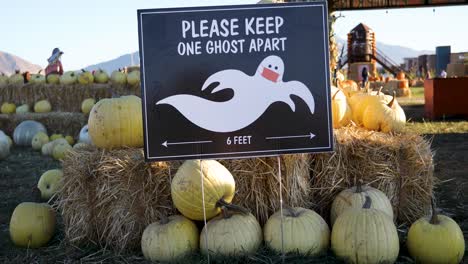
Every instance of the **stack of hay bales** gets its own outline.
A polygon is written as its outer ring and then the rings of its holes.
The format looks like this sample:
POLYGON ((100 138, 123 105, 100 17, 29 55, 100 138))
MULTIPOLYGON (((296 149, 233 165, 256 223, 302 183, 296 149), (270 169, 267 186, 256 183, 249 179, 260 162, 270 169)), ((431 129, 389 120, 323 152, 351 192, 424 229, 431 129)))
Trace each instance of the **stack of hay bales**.
POLYGON ((314 204, 313 208, 323 215, 328 217, 331 203, 336 195, 341 191, 354 185, 360 180, 384 192, 389 198, 392 204, 396 218, 399 223, 410 223, 427 214, 430 210, 430 205, 434 183, 433 170, 433 157, 430 147, 430 143, 419 135, 408 133, 397 134, 393 135, 354 127, 346 127, 335 130, 335 153, 312 154, 311 163, 311 199, 314 204))
POLYGON ((88 98, 95 98, 97 102, 99 99, 106 98, 117 97, 121 95, 141 94, 139 86, 114 85, 113 83, 101 84, 96 83, 85 85, 75 84, 71 85, 55 84, 39 84, 29 83, 27 84, 9 84, 0 87, 0 104, 4 102, 12 102, 18 105, 24 104, 28 104, 32 109, 35 103, 41 100, 48 100, 52 107, 52 112, 46 113, 40 113, 0 114, 0 127, 8 133, 12 133, 15 127, 21 122, 25 120, 32 120, 40 122, 46 126, 48 131, 77 136, 81 128, 87 123, 87 119, 81 112, 81 105, 82 101, 88 98))
MULTIPOLYGON (((335 130, 336 144, 334 153, 290 155, 282 155, 280 165, 277 157, 253 158, 238 160, 224 160, 220 162, 233 174, 236 184, 236 192, 233 203, 246 207, 257 217, 261 224, 280 207, 278 169, 281 168, 283 201, 286 205, 313 208, 327 220, 330 205, 338 192, 353 185, 359 178, 389 195, 399 223, 408 223, 421 216, 426 214, 430 206, 430 199, 434 182, 432 173, 433 169, 432 156, 428 142, 418 135, 408 134, 393 135, 370 131, 355 127, 348 127, 335 130)), ((119 250, 139 248, 142 231, 147 225, 160 219, 161 215, 176 214, 170 195, 170 183, 181 162, 165 162, 145 163, 142 149, 103 150, 92 148, 75 149, 63 162, 64 179, 63 186, 59 193, 57 203, 64 220, 66 237, 73 243, 91 243, 119 250)))

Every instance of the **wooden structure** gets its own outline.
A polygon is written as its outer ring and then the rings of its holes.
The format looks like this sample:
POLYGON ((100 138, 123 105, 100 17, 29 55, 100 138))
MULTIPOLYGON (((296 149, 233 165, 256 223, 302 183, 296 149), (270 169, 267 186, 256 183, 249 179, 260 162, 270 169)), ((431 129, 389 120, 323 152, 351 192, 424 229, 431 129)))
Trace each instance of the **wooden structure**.
POLYGON ((463 78, 442 78, 426 79, 424 83, 425 105, 425 116, 431 119, 436 119, 446 117, 468 117, 468 109, 465 104, 468 100, 468 93, 465 92, 468 87, 468 77, 463 78))

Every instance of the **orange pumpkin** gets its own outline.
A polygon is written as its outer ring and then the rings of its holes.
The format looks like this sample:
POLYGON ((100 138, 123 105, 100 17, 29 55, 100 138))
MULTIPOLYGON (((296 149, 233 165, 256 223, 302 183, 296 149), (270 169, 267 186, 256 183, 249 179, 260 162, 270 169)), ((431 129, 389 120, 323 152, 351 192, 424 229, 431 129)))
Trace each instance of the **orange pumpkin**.
POLYGON ((405 78, 405 73, 401 71, 399 73, 398 71, 397 78, 399 80, 404 80, 405 78))
POLYGON ((399 80, 398 83, 398 87, 401 89, 409 88, 409 84, 408 80, 399 80))

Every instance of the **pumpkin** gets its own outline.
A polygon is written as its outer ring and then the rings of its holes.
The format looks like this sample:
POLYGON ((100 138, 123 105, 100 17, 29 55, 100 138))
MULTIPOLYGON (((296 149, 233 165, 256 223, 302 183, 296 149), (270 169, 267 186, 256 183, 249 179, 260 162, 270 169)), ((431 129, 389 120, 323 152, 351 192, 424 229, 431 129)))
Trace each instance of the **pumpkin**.
POLYGON ((43 155, 51 155, 53 154, 53 150, 56 145, 61 144, 68 144, 68 142, 63 138, 59 138, 43 145, 41 149, 42 156, 43 155))
POLYGON ((11 138, 7 135, 1 130, 0 131, 0 142, 6 142, 9 148, 13 147, 12 146, 12 142, 11 138))
POLYGON ((63 135, 61 134, 57 134, 55 133, 50 136, 50 141, 53 141, 60 138, 63 138, 63 135))
POLYGON ((8 77, 2 72, 0 72, 0 87, 5 86, 8 84, 8 77))
POLYGON ((337 82, 338 88, 339 88, 344 91, 344 92, 347 97, 351 97, 354 94, 360 91, 360 89, 358 85, 355 81, 351 80, 347 80, 341 81, 337 80, 337 82))
POLYGON ((47 75, 46 79, 47 83, 52 84, 59 84, 60 82, 60 75, 56 74, 50 74, 48 75, 47 75))
POLYGON ((94 81, 94 77, 92 73, 83 69, 82 68, 82 72, 78 74, 77 81, 78 79, 78 83, 83 85, 92 84, 94 81))
POLYGON ((42 84, 46 83, 46 77, 44 75, 40 74, 42 70, 43 69, 40 69, 37 74, 32 74, 30 79, 29 82, 29 83, 42 84))
POLYGON ((73 71, 68 71, 64 73, 60 77, 60 84, 69 85, 75 84, 77 81, 77 74, 73 71))
POLYGON ((63 175, 63 171, 60 169, 52 169, 43 173, 40 178, 38 182, 37 187, 41 193, 41 198, 44 200, 49 200, 58 190, 61 187, 63 175))
POLYGON ((10 153, 10 146, 8 142, 9 141, 3 140, 5 141, 0 141, 0 160, 2 160, 8 157, 10 153))
POLYGON ((19 70, 15 70, 15 74, 11 75, 9 78, 8 83, 11 84, 24 84, 24 77, 20 72, 19 70))
POLYGON ((284 245, 284 253, 292 253, 296 252, 303 255, 319 255, 324 253, 328 250, 330 238, 330 231, 328 225, 322 217, 312 210, 299 207, 292 208, 287 206, 283 211, 283 245, 282 247, 281 228, 281 211, 274 213, 267 221, 264 227, 264 239, 267 246, 275 251, 281 252, 284 245))
POLYGON ((220 163, 214 160, 186 160, 179 168, 172 181, 171 188, 171 194, 174 205, 183 215, 192 220, 204 220, 202 193, 201 177, 203 177, 203 185, 205 196, 205 203, 206 219, 210 219, 221 212, 220 207, 227 203, 231 202, 235 193, 235 184, 234 179, 230 172, 220 163))
POLYGON ((88 125, 84 125, 80 131, 78 143, 79 142, 85 143, 89 145, 93 145, 93 144, 89 135, 88 125))
POLYGON ((94 98, 88 98, 84 100, 83 101, 81 105, 81 110, 85 115, 89 114, 93 106, 95 105, 96 101, 94 98))
POLYGON ((101 69, 99 69, 94 72, 94 80, 96 83, 100 83, 103 84, 108 82, 109 81, 109 77, 107 73, 101 69))
POLYGON ((121 85, 125 85, 127 82, 127 78, 126 74, 119 69, 120 70, 113 71, 111 74, 110 81, 111 79, 112 84, 121 85))
POLYGON ((402 89, 409 88, 409 81, 407 80, 401 80, 399 81, 398 82, 398 88, 402 89))
POLYGON ((41 131, 42 132, 38 132, 33 138, 31 144, 33 149, 36 150, 41 150, 42 146, 47 143, 49 142, 49 138, 47 134, 41 131))
POLYGON ((333 127, 336 128, 340 128, 340 127, 348 125, 350 123, 352 114, 351 109, 347 101, 347 97, 345 95, 341 90, 337 88, 332 86, 331 90, 333 95, 332 98, 332 113, 333 127))
POLYGON ((53 147, 52 154, 53 158, 57 160, 61 160, 66 156, 69 151, 73 149, 72 146, 71 147, 65 139, 65 142, 56 143, 53 147))
POLYGON ((24 104, 16 108, 16 113, 29 113, 30 111, 30 106, 28 104, 24 104))
POLYGON ((34 112, 39 113, 45 113, 50 112, 52 108, 50 102, 47 100, 41 100, 37 102, 36 102, 34 106, 34 112))
POLYGON ((352 208, 342 213, 336 220, 332 228, 331 241, 331 247, 336 256, 349 263, 371 264, 386 263, 394 263, 398 257, 399 249, 399 240, 397 230, 392 220, 387 214, 380 210, 371 208, 372 199, 366 195, 366 201, 362 208, 352 208))
POLYGON ((135 86, 140 85, 140 72, 139 70, 135 70, 128 73, 127 78, 127 83, 131 86, 135 86))
POLYGON ((435 205, 433 200, 432 205, 432 215, 429 217, 425 217, 421 218, 412 224, 408 232, 407 241, 407 247, 410 254, 415 260, 416 263, 426 263, 431 264, 442 263, 455 264, 460 263, 463 258, 465 249, 465 242, 462 231, 459 226, 454 220, 447 216, 438 214, 435 209, 435 205))
POLYGON ((199 234, 197 227, 193 222, 181 215, 175 215, 168 217, 163 217, 160 222, 153 223, 146 227, 143 233, 141 241, 141 246, 144 257, 148 260, 154 261, 171 262, 169 261, 179 260, 183 257, 197 250, 198 250, 199 234))
POLYGON ((47 244, 54 234, 56 221, 54 211, 48 204, 25 202, 20 204, 14 209, 10 222, 9 230, 12 242, 17 246, 31 248, 37 248, 47 244))
POLYGON ((405 73, 402 71, 401 71, 397 73, 397 80, 404 80, 405 78, 405 73))
POLYGON ((392 206, 390 201, 384 193, 379 190, 369 186, 363 186, 360 180, 357 185, 348 189, 342 191, 337 195, 332 204, 330 212, 330 219, 332 226, 335 222, 338 216, 342 214, 346 210, 352 208, 361 208, 365 202, 367 196, 371 197, 372 203, 371 208, 377 209, 382 211, 386 213, 392 220, 394 216, 392 206))
POLYGON ((88 122, 89 128, 89 134, 92 141, 96 146, 103 148, 111 148, 127 146, 130 147, 143 147, 143 134, 142 111, 141 100, 138 96, 125 96, 118 98, 108 99, 104 99, 95 104, 91 111, 88 122))
POLYGON ((352 101, 352 118, 355 123, 361 125, 363 122, 363 114, 366 109, 371 105, 376 104, 380 104, 385 101, 386 103, 390 102, 392 97, 384 94, 381 87, 378 92, 372 91, 367 91, 359 95, 355 95, 349 100, 352 101))
POLYGON ((66 141, 70 144, 68 145, 73 145, 75 142, 74 138, 72 136, 68 135, 66 136, 65 137, 66 141))
POLYGON ((13 139, 16 145, 21 146, 31 146, 31 143, 34 136, 39 132, 43 132, 47 134, 47 131, 45 127, 40 123, 36 121, 31 120, 27 120, 22 122, 15 128, 13 135, 13 139))
POLYGON ((16 105, 13 103, 6 102, 1 105, 0 112, 4 114, 11 114, 16 112, 16 105))
POLYGON ((250 213, 244 213, 230 212, 226 209, 223 209, 223 213, 220 215, 212 219, 204 226, 200 235, 200 248, 202 253, 205 254, 209 252, 219 256, 241 256, 251 254, 256 252, 262 243, 263 236, 261 227, 256 218, 250 213))
POLYGON ((393 98, 388 104, 384 103, 373 104, 369 105, 363 113, 363 126, 370 130, 381 131, 386 133, 393 131, 397 132, 402 131, 405 126, 406 122, 406 117, 403 109, 400 107, 395 98, 395 92, 393 98))

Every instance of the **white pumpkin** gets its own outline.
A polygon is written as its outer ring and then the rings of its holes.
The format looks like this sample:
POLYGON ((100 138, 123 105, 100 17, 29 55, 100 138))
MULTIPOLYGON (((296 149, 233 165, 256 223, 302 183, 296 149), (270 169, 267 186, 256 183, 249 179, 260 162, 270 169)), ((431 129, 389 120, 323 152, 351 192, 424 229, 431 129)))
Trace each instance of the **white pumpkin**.
POLYGON ((79 138, 78 142, 83 143, 85 143, 89 145, 93 145, 92 141, 89 135, 88 129, 88 125, 85 125, 80 131, 79 138))
POLYGON ((39 132, 43 132, 47 134, 47 131, 45 127, 40 123, 36 121, 31 120, 27 120, 22 122, 15 128, 13 135, 13 139, 16 145, 21 146, 31 146, 31 143, 34 136, 39 132))

